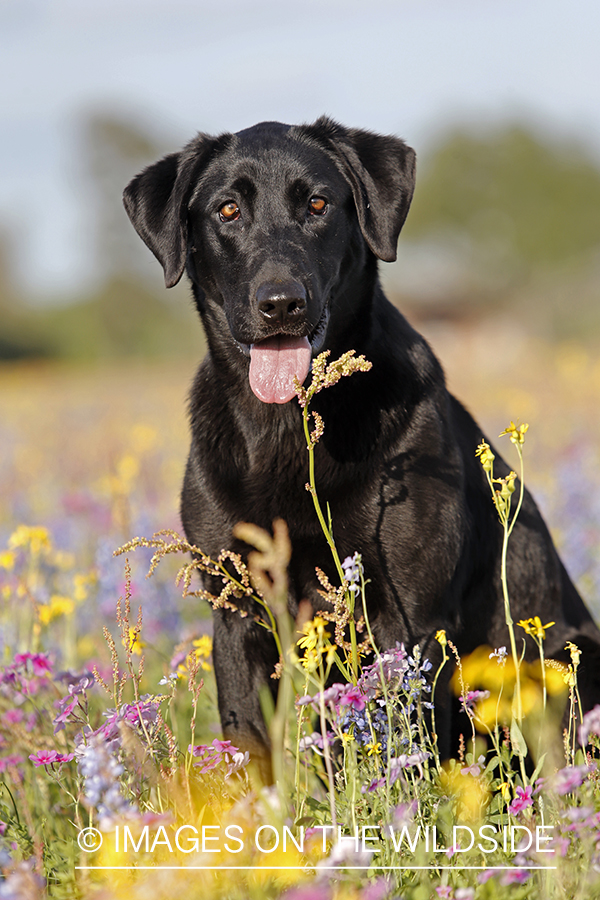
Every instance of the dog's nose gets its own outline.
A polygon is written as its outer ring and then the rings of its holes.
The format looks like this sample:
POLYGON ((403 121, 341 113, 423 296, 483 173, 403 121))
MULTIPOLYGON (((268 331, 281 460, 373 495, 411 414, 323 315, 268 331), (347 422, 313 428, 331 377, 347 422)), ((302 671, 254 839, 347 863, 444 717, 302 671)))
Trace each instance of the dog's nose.
POLYGON ((306 291, 302 285, 295 281, 281 283, 267 282, 259 286, 256 293, 257 306, 260 313, 269 323, 283 325, 301 316, 305 311, 307 302, 306 291))

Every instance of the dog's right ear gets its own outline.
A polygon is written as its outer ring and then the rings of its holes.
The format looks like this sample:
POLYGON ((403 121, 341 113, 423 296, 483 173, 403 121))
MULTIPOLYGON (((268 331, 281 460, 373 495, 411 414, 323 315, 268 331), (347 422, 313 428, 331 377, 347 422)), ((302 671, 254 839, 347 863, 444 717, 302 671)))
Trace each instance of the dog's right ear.
POLYGON ((166 287, 170 288, 178 283, 184 271, 187 257, 187 229, 188 205, 198 177, 206 165, 217 142, 215 138, 200 134, 179 153, 170 154, 144 170, 131 181, 124 191, 123 200, 126 211, 137 232, 162 265, 166 287))

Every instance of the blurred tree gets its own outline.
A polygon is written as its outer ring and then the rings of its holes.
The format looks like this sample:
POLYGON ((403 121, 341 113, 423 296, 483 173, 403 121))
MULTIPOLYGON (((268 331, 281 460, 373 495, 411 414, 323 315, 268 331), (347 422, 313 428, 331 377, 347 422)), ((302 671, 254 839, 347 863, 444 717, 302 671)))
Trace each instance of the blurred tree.
POLYGON ((141 126, 128 119, 109 112, 93 114, 83 122, 83 149, 85 170, 90 180, 95 206, 95 215, 89 219, 95 224, 98 264, 102 277, 107 280, 127 276, 142 277, 146 280, 153 279, 156 287, 159 283, 158 273, 151 264, 151 258, 129 223, 122 204, 122 194, 125 186, 133 176, 164 153, 162 143, 141 126))
POLYGON ((23 309, 22 299, 16 287, 12 276, 10 263, 11 253, 11 235, 7 232, 0 230, 0 360, 12 360, 45 355, 46 350, 45 342, 39 332, 34 316, 23 309))
POLYGON ((461 247, 469 265, 488 281, 497 279, 502 286, 527 281, 538 271, 586 259, 600 248, 600 170, 576 144, 543 141, 525 128, 513 126, 481 137, 459 130, 450 135, 423 164, 404 236, 407 240, 447 242, 461 247))

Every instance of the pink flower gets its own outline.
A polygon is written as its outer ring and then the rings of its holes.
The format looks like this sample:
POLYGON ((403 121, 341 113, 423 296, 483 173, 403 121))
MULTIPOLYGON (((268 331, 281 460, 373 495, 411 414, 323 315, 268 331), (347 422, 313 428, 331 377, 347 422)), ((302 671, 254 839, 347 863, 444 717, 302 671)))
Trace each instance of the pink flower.
POLYGON ((226 752, 232 755, 232 754, 237 753, 239 748, 232 745, 230 740, 222 741, 215 738, 212 743, 214 748, 219 752, 222 753, 226 752))
POLYGON ((359 711, 365 710, 366 702, 364 696, 357 686, 350 686, 341 696, 338 701, 340 706, 346 705, 359 711))
POLYGON ((391 886, 389 879, 386 877, 379 877, 376 881, 366 886, 363 890, 359 900, 381 900, 388 896, 391 886))
POLYGON ((29 652, 20 654, 16 654, 14 660, 14 666, 26 666, 28 661, 31 662, 32 671, 34 675, 38 676, 50 673, 52 668, 50 661, 47 655, 43 653, 34 654, 29 652))
POLYGON ((75 757, 75 753, 65 754, 61 754, 56 751, 43 751, 38 754, 30 754, 29 759, 33 761, 36 767, 43 765, 47 765, 71 761, 75 757))
POLYGON ((550 845, 558 854, 561 858, 565 857, 570 847, 571 843, 570 839, 567 837, 557 837, 550 845))
POLYGON ((36 767, 43 765, 47 765, 55 762, 58 755, 58 751, 41 751, 38 755, 32 754, 28 758, 33 761, 36 767))
POLYGON ((515 883, 520 884, 524 883, 529 877, 530 873, 525 869, 521 869, 515 868, 504 873, 501 879, 502 885, 507 885, 515 883))
POLYGON ((52 669, 51 663, 46 654, 40 653, 31 655, 31 662, 34 675, 40 676, 51 673, 52 669))
POLYGON ((0 759, 0 772, 6 771, 6 769, 18 766, 24 761, 23 757, 19 755, 11 755, 0 759))
POLYGON ((313 882, 313 883, 294 888, 283 896, 282 900, 331 900, 332 894, 332 889, 328 884, 313 882))
POLYGON ((441 898, 452 898, 452 886, 440 886, 435 889, 436 894, 441 898))
POLYGON ((212 745, 197 745, 188 747, 188 752, 199 759, 196 765, 202 774, 216 768, 220 764, 224 762, 227 766, 226 779, 247 765, 249 758, 249 753, 242 753, 229 740, 223 741, 214 738, 212 745))
POLYGON ((481 700, 489 698, 490 694, 489 691, 476 690, 467 692, 466 697, 460 696, 459 700, 468 711, 472 711, 476 704, 481 700))
POLYGON ((20 709, 8 709, 4 714, 2 718, 4 723, 9 724, 17 724, 23 721, 24 715, 23 711, 20 709))
POLYGON ((523 810, 533 805, 532 795, 533 791, 532 785, 524 788, 520 787, 516 787, 516 795, 508 808, 509 813, 515 815, 519 813, 523 810))

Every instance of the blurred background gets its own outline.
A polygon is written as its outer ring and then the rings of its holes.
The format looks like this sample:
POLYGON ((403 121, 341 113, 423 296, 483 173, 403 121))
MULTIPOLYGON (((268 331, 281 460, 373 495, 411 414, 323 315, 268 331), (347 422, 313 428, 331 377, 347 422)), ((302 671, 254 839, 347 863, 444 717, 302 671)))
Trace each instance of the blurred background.
POLYGON ((600 389, 600 7, 591 0, 359 0, 221 0, 0 0, 0 458, 0 539, 20 522, 49 524, 59 544, 95 559, 132 534, 178 524, 177 496, 187 448, 185 394, 204 344, 185 283, 166 292, 160 267, 131 228, 120 203, 123 185, 146 164, 179 147, 198 131, 240 130, 260 120, 311 121, 324 112, 348 125, 398 134, 418 150, 418 184, 412 209, 400 239, 398 262, 380 267, 389 296, 431 341, 447 371, 449 383, 494 439, 510 418, 531 421, 527 478, 549 519, 573 577, 600 612, 600 478, 598 474, 598 405, 600 389))

